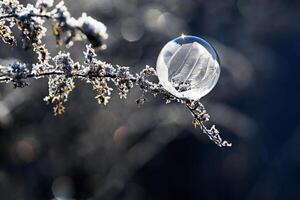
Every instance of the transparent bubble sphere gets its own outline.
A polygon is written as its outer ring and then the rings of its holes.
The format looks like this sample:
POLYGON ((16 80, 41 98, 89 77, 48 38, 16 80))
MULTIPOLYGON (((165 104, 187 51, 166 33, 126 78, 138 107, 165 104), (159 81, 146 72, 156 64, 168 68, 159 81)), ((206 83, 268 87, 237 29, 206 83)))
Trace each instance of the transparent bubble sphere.
POLYGON ((182 35, 167 43, 161 51, 158 57, 156 69, 159 80, 163 87, 169 92, 175 96, 181 98, 185 98, 193 100, 198 100, 210 92, 214 87, 219 79, 220 69, 219 59, 216 50, 206 41, 199 37, 186 35, 182 35))

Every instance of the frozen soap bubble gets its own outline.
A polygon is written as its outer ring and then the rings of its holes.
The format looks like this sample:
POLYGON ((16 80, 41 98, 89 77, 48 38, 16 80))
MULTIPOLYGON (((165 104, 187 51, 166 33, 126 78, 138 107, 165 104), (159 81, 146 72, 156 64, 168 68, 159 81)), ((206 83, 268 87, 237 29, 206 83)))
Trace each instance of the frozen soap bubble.
POLYGON ((161 51, 158 57, 156 69, 159 80, 163 87, 169 92, 175 96, 181 98, 185 98, 193 100, 198 100, 207 94, 213 89, 217 82, 220 74, 220 66, 218 56, 214 48, 207 42, 205 40, 198 37, 186 35, 182 35, 167 43, 161 51))

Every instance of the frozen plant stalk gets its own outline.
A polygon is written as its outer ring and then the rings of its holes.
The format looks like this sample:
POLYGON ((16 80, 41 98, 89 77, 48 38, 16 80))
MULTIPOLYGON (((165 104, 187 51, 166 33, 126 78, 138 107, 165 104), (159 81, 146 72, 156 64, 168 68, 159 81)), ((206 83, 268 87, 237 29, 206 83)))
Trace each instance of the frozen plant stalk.
MULTIPOLYGON (((23 47, 30 48, 38 54, 38 62, 31 65, 17 62, 7 66, 0 66, 0 83, 13 83, 15 87, 21 88, 28 85, 26 80, 32 78, 36 79, 43 78, 48 78, 48 86, 49 94, 43 99, 48 103, 53 104, 53 111, 56 116, 66 111, 64 105, 75 86, 74 79, 79 79, 91 85, 96 93, 95 97, 100 104, 106 105, 109 101, 113 89, 117 90, 121 99, 126 97, 130 89, 138 85, 144 93, 148 92, 154 95, 162 94, 167 102, 174 101, 185 104, 193 116, 193 123, 195 127, 200 127, 206 135, 220 147, 232 145, 222 140, 217 129, 213 126, 210 130, 203 124, 210 118, 199 100, 214 87, 218 79, 220 72, 217 54, 209 44, 202 39, 191 36, 177 38, 166 45, 159 56, 157 63, 157 74, 154 68, 147 66, 139 73, 134 75, 130 73, 129 67, 121 66, 114 66, 98 59, 95 50, 102 50, 106 48, 104 41, 108 37, 106 25, 83 13, 81 17, 77 19, 71 16, 63 1, 53 7, 53 0, 38 0, 36 5, 29 4, 25 6, 16 0, 2 0, 0 4, 0 36, 4 42, 13 45, 17 44, 11 29, 14 25, 21 31, 23 47), (44 25, 46 20, 50 21, 52 26, 52 32, 56 39, 57 44, 69 47, 76 41, 87 39, 90 44, 86 46, 84 63, 79 63, 73 60, 68 52, 60 52, 55 57, 50 56, 46 47, 42 40, 47 30, 44 25), (158 75, 160 83, 151 82, 146 77, 158 75), (110 87, 109 82, 113 82, 114 88, 110 87)), ((136 102, 140 105, 145 102, 144 94, 136 102)))

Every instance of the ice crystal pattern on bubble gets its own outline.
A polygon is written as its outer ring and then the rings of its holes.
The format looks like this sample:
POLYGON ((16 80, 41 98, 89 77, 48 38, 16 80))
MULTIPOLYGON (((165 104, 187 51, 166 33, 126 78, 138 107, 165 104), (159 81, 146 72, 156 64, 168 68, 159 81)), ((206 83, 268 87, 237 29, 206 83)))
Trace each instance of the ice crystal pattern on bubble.
POLYGON ((220 73, 220 67, 217 53, 209 43, 199 37, 183 35, 167 43, 161 51, 157 61, 157 69, 158 77, 161 83, 169 92, 178 97, 198 100, 210 92, 217 83, 220 73))

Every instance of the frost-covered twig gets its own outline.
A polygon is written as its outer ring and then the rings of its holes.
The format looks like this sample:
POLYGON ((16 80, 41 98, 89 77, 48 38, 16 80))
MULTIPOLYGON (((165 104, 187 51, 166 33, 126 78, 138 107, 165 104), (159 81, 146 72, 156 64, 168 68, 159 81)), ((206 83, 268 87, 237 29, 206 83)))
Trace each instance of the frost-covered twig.
MULTIPOLYGON (((31 78, 37 79, 42 78, 48 78, 48 86, 49 94, 43 99, 48 103, 53 104, 54 115, 62 114, 65 110, 64 104, 68 99, 69 94, 75 87, 74 80, 79 79, 91 84, 96 93, 95 97, 100 104, 106 105, 109 101, 113 87, 118 90, 120 98, 126 98, 129 91, 134 85, 139 86, 143 93, 148 92, 154 95, 161 94, 165 98, 167 103, 175 101, 186 105, 191 112, 194 118, 193 123, 195 127, 199 126, 207 136, 219 146, 231 146, 231 144, 222 140, 217 129, 214 126, 209 129, 203 124, 210 119, 202 104, 198 101, 180 98, 171 94, 158 83, 149 81, 148 76, 156 76, 156 72, 154 68, 147 66, 141 72, 134 75, 130 73, 129 67, 119 66, 113 66, 96 58, 95 49, 103 49, 106 47, 103 42, 108 36, 106 32, 106 26, 102 23, 86 15, 84 12, 78 20, 72 17, 65 6, 63 1, 57 4, 52 10, 48 11, 53 5, 53 0, 38 0, 35 6, 29 4, 25 6, 21 4, 16 0, 3 0, 0 4, 0 36, 6 44, 15 45, 16 41, 13 35, 10 28, 16 25, 21 31, 23 38, 23 46, 32 46, 33 50, 38 53, 38 63, 30 65, 24 63, 16 62, 8 66, 0 66, 0 82, 13 83, 15 87, 24 87, 28 85, 27 80, 31 78), (51 57, 42 41, 43 36, 45 35, 46 29, 43 25, 45 19, 50 20, 52 24, 53 34, 57 40, 57 44, 65 44, 68 48, 74 41, 86 38, 90 43, 84 52, 85 58, 85 62, 81 64, 72 60, 70 53, 60 52, 55 57, 51 57)), ((144 95, 137 100, 138 105, 144 104, 145 100, 144 95)))
MULTIPOLYGON (((12 44, 16 42, 14 38, 11 34, 10 28, 16 25, 23 35, 23 43, 27 46, 26 39, 29 40, 32 45, 39 46, 42 44, 41 38, 45 35, 46 29, 44 26, 45 19, 51 21, 53 33, 57 40, 57 44, 64 44, 68 47, 72 45, 74 41, 81 40, 87 38, 94 48, 98 48, 102 49, 106 46, 102 43, 108 36, 106 32, 106 26, 102 23, 88 16, 84 13, 77 19, 71 16, 63 1, 59 2, 52 10, 48 10, 53 6, 53 0, 38 0, 35 6, 31 4, 27 4, 27 6, 22 5, 16 0, 3 0, 0 4, 0 10, 1 14, 0 19, 0 37, 5 35, 11 40, 4 39, 5 42, 12 44)), ((39 54, 38 48, 33 49, 39 54)))

